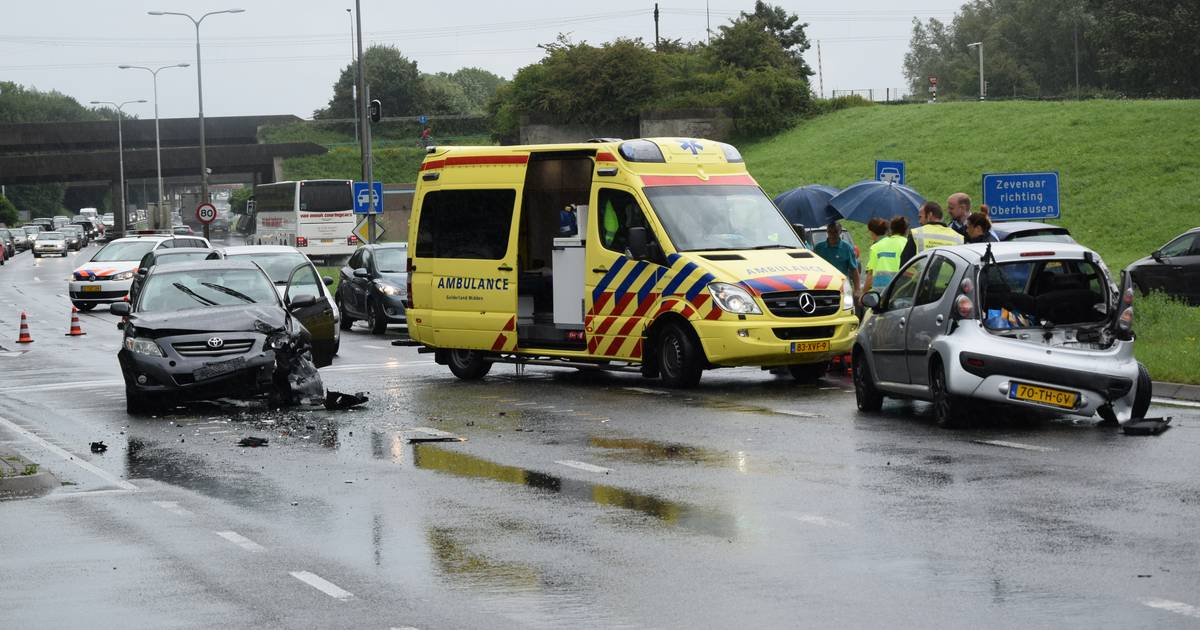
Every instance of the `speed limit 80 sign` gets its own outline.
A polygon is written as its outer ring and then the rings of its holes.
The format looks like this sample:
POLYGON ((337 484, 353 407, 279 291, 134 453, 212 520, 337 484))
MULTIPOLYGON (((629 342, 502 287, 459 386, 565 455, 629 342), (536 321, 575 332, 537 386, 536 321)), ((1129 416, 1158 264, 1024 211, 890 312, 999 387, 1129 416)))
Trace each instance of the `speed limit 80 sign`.
POLYGON ((216 208, 212 204, 206 203, 201 203, 196 209, 195 214, 198 220, 203 224, 209 224, 213 222, 217 216, 216 208))

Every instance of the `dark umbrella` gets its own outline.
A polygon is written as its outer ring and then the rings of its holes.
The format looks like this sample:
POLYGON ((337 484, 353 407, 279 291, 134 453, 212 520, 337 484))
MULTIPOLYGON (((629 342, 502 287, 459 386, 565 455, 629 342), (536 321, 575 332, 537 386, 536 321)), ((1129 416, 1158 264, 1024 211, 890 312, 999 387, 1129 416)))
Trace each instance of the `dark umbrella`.
POLYGON ((839 219, 838 215, 834 214, 828 205, 829 200, 838 193, 838 189, 829 186, 819 185, 809 185, 790 190, 775 197, 774 202, 791 224, 801 224, 809 228, 827 225, 829 221, 839 219))
POLYGON ((918 209, 926 200, 911 188, 890 182, 868 180, 859 182, 844 189, 829 201, 829 205, 844 219, 866 224, 870 219, 877 217, 889 220, 898 215, 908 218, 910 225, 916 225, 918 221, 918 209))

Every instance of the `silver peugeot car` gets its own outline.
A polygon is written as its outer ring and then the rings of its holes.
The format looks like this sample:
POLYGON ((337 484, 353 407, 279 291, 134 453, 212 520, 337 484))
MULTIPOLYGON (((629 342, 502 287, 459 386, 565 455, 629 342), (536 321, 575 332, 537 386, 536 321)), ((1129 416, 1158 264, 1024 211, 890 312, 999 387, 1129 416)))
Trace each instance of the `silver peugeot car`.
POLYGON ((966 424, 969 402, 982 401, 1089 417, 1097 414, 1108 424, 1143 418, 1150 404, 1152 384, 1148 372, 1134 357, 1133 290, 1126 274, 1119 288, 1098 254, 1078 244, 1055 242, 1007 242, 929 249, 907 263, 883 293, 869 292, 862 300, 867 310, 853 350, 853 371, 858 409, 878 412, 885 397, 931 400, 937 424, 951 428, 966 424))

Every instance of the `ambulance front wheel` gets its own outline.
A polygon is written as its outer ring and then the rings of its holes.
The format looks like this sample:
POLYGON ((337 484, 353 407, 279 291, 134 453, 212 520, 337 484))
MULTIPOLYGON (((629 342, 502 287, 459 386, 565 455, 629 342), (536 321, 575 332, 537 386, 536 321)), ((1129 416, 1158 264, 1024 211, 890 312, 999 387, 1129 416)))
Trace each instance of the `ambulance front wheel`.
POLYGON ((691 330, 678 323, 671 323, 663 330, 659 337, 658 352, 658 370, 664 385, 675 388, 693 388, 700 380, 706 360, 699 342, 691 330))
POLYGON ((477 380, 487 375, 492 366, 492 362, 485 359, 483 353, 479 351, 454 349, 447 352, 447 364, 454 375, 463 380, 477 380))

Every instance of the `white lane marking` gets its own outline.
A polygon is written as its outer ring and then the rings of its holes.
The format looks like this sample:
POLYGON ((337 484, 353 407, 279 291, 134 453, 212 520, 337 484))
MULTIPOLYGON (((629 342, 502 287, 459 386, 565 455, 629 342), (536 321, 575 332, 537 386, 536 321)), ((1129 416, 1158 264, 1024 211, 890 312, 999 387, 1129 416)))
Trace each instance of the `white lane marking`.
POLYGON ((235 431, 229 430, 219 430, 215 431, 209 431, 204 433, 203 435, 213 435, 233 433, 235 431))
POLYGON ((834 519, 810 514, 790 513, 789 517, 799 522, 815 526, 836 528, 849 527, 848 523, 834 519))
POLYGON ((1161 405, 1183 407, 1200 408, 1200 402, 1189 401, 1177 399, 1152 397, 1151 402, 1155 404, 1161 405))
POLYGON ((670 393, 665 391, 648 388, 636 387, 624 387, 623 389, 630 391, 647 394, 660 395, 667 395, 670 393))
POLYGON ((128 494, 132 491, 121 489, 110 489, 106 490, 82 491, 67 491, 54 493, 46 497, 46 499, 55 500, 60 500, 69 498, 94 496, 99 495, 128 494))
POLYGON ((264 547, 243 536, 232 531, 216 531, 216 535, 250 552, 261 552, 266 551, 264 547))
POLYGON ((1039 452, 1057 452, 1059 449, 1048 447, 998 440, 971 440, 976 443, 1000 447, 1039 452))
POLYGON ((523 402, 519 403, 514 403, 513 406, 523 407, 524 406, 535 406, 539 403, 533 402, 523 402))
POLYGON ((124 380, 98 380, 91 381, 56 383, 41 385, 32 385, 12 387, 0 388, 0 393, 39 391, 57 391, 77 389, 97 389, 122 385, 124 384, 124 380))
POLYGON ((336 599, 344 601, 353 598, 354 595, 317 575, 307 571, 293 571, 289 574, 297 579, 336 599))
POLYGON ((818 418, 823 417, 819 414, 785 409, 770 409, 771 412, 783 415, 806 418, 818 418))
POLYGON ((163 509, 179 516, 192 516, 192 512, 179 506, 177 502, 169 501, 152 501, 155 505, 163 509))
POLYGON ((387 362, 389 363, 343 365, 326 367, 319 370, 323 373, 332 372, 373 371, 387 369, 398 369, 423 365, 432 365, 432 362, 387 362))
POLYGON ((401 627, 393 627, 389 629, 391 630, 419 630, 415 627, 409 626, 403 626, 401 627))
POLYGON ((40 446, 60 458, 65 462, 74 464, 95 475, 105 481, 122 489, 135 492, 140 490, 136 485, 120 479, 85 460, 78 458, 64 449, 51 443, 30 431, 5 418, 0 417, 0 424, 40 446))
POLYGON ((555 463, 561 465, 593 473, 607 473, 611 471, 611 469, 583 462, 572 460, 556 460, 555 463))
POLYGON ((1153 598, 1144 600, 1141 603, 1149 607, 1164 610, 1185 616, 1196 618, 1200 619, 1200 608, 1185 603, 1169 600, 1153 598))
POLYGON ((384 350, 389 348, 381 347, 382 346, 364 344, 362 347, 379 350, 384 350))

